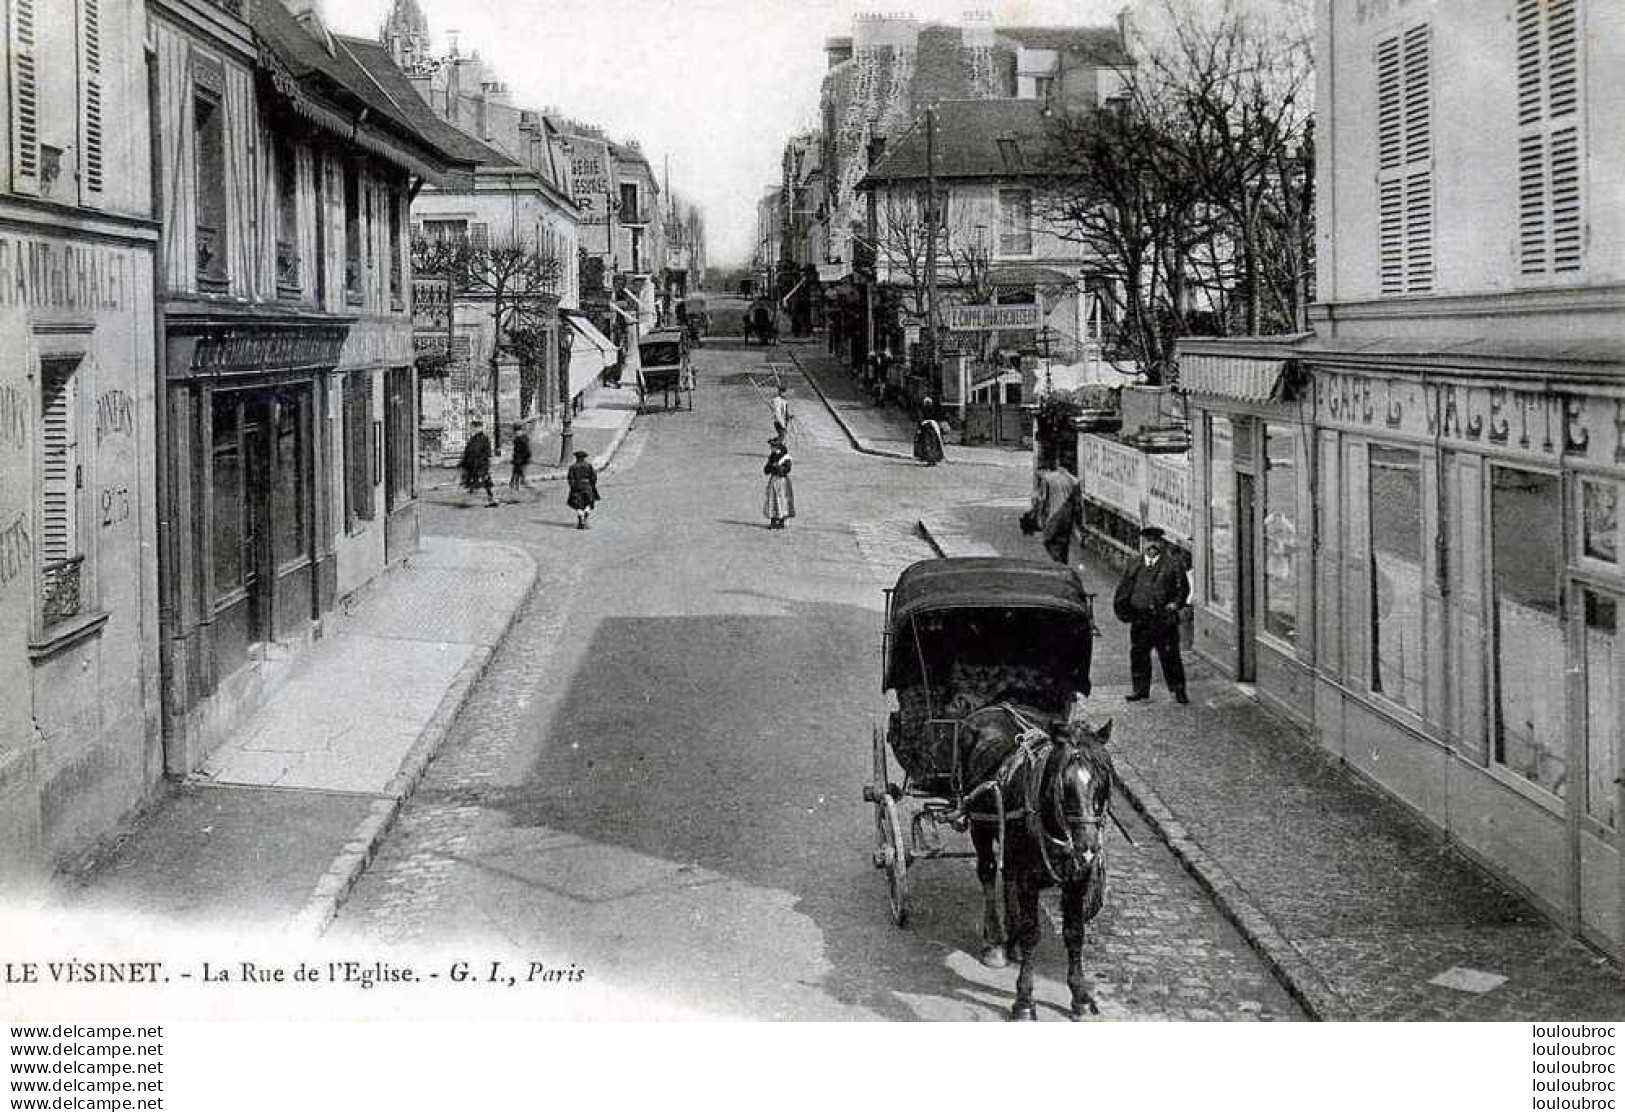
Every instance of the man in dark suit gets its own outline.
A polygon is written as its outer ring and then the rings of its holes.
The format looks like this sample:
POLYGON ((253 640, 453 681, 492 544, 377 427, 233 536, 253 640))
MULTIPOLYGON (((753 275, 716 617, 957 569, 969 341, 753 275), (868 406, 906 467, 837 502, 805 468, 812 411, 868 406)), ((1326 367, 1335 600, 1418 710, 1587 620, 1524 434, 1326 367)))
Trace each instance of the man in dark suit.
POLYGON ((1165 683, 1177 702, 1189 703, 1179 643, 1180 614, 1189 597, 1189 584, 1183 561, 1177 554, 1169 551, 1164 531, 1154 526, 1140 530, 1141 552, 1126 571, 1114 595, 1114 611, 1117 617, 1130 625, 1131 702, 1148 700, 1151 680, 1151 654, 1154 649, 1160 661, 1165 683))

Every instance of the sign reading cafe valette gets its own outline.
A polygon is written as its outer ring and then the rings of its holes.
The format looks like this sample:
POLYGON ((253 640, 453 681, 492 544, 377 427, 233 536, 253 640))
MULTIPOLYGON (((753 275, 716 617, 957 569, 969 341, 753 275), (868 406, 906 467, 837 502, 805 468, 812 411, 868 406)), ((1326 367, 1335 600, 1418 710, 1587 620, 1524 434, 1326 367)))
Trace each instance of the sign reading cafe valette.
POLYGON ((1625 465, 1625 396, 1616 397, 1534 390, 1477 383, 1429 382, 1321 371, 1318 395, 1319 419, 1325 425, 1353 429, 1384 429, 1403 435, 1551 458, 1568 457, 1625 465))

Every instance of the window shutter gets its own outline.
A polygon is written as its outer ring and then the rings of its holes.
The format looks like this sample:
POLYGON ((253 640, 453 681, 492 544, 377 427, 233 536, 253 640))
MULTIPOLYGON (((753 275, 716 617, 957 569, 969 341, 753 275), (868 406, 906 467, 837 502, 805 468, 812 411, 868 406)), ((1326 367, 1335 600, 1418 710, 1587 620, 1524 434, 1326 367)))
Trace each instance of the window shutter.
POLYGON ((1379 202, 1380 287, 1383 294, 1398 294, 1404 292, 1405 282, 1404 251, 1404 181, 1395 178, 1381 182, 1379 202))
POLYGON ((1409 293, 1419 293, 1431 291, 1433 282, 1433 266, 1432 241, 1433 215, 1430 171, 1423 170, 1409 176, 1405 182, 1404 199, 1405 221, 1405 290, 1409 293))
POLYGON ((1400 40, 1396 37, 1382 41, 1377 50, 1378 117, 1378 159, 1380 168, 1387 169, 1399 166, 1402 161, 1403 144, 1402 140, 1400 40))
POLYGON ((9 39, 12 149, 11 153, 12 189, 17 193, 37 195, 39 191, 40 161, 40 110, 37 65, 37 35, 36 0, 10 0, 8 25, 9 39))
POLYGON ((1430 29, 1426 24, 1406 31, 1403 46, 1404 107, 1404 162, 1410 163, 1431 158, 1431 52, 1430 29))
POLYGON ((100 0, 81 0, 80 46, 81 78, 83 83, 81 101, 81 203, 96 203, 103 190, 103 125, 100 0))
POLYGON ((41 551, 46 561, 53 562, 71 559, 79 554, 77 510, 77 489, 79 470, 77 435, 77 381, 72 369, 47 366, 42 369, 42 473, 43 511, 41 551))
POLYGON ((1517 7, 1518 141, 1518 272, 1523 277, 1579 272, 1583 267, 1584 231, 1580 113, 1580 20, 1577 0, 1520 0, 1517 7))

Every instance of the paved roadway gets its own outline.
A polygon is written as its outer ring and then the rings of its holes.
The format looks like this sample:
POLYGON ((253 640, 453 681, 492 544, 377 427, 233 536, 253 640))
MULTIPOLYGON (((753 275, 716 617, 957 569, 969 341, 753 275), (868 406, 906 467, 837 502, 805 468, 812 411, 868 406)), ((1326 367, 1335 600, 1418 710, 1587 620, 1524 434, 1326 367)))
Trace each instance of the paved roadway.
MULTIPOLYGON (((697 353, 700 387, 695 410, 641 417, 601 484, 605 499, 590 531, 576 531, 560 484, 545 485, 534 502, 463 509, 451 493, 426 508, 425 529, 524 545, 542 567, 536 589, 443 748, 332 930, 339 939, 481 956, 499 952, 586 971, 589 983, 639 1001, 637 1015, 816 1019, 999 1019, 1009 1004, 1013 971, 986 971, 974 959, 981 898, 970 861, 929 862, 915 871, 914 922, 901 932, 888 921, 882 877, 870 865, 873 813, 861 800, 873 723, 885 714, 878 662, 882 590, 906 564, 932 555, 913 527, 922 511, 1022 494, 1022 473, 997 467, 927 467, 857 454, 787 359, 782 366, 798 415, 793 447, 799 515, 784 532, 768 531, 759 511, 769 414, 753 383, 771 384, 768 349, 712 345, 697 353)), ((1086 959, 1106 1018, 1301 1019, 1300 1012, 1157 840, 1119 803, 1139 849, 1113 835, 1109 907, 1095 923, 1086 959)), ((1041 950, 1039 996, 1055 1019, 1066 1000, 1063 945, 1052 933, 1041 950)), ((562 1015, 557 995, 533 998, 538 1011, 562 1015)))

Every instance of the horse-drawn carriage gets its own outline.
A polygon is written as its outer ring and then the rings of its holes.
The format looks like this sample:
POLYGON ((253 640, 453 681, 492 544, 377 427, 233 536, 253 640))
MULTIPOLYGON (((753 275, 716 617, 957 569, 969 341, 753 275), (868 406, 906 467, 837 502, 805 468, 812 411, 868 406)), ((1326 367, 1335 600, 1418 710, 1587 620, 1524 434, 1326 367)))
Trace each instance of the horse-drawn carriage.
POLYGON ((693 408, 694 377, 686 334, 676 329, 659 329, 642 338, 638 345, 638 408, 641 413, 652 394, 661 393, 666 408, 682 408, 686 394, 688 410, 693 408))
POLYGON ((746 311, 743 324, 744 339, 747 344, 757 339, 765 345, 777 344, 778 339, 777 308, 773 301, 767 298, 758 298, 746 311))
POLYGON ((998 968, 1010 955, 1022 962, 1011 1018, 1034 1018, 1031 964, 1039 935, 1038 890, 1060 886, 1074 1018, 1096 1010, 1080 966, 1084 925, 1102 906, 1105 876, 1101 828, 1110 815, 1112 772, 1105 745, 1111 726, 1093 730, 1078 716, 1079 704, 1089 694, 1094 602, 1074 570, 1059 564, 991 557, 926 560, 906 568, 887 595, 882 652, 885 690, 897 696, 883 736, 877 727, 873 739, 873 781, 863 795, 874 807, 874 865, 886 873, 891 914, 900 927, 909 921, 909 868, 926 859, 975 856, 984 897, 982 961, 998 968), (969 833, 972 850, 952 850, 947 835, 969 833), (893 781, 888 749, 901 769, 901 784, 893 781))

